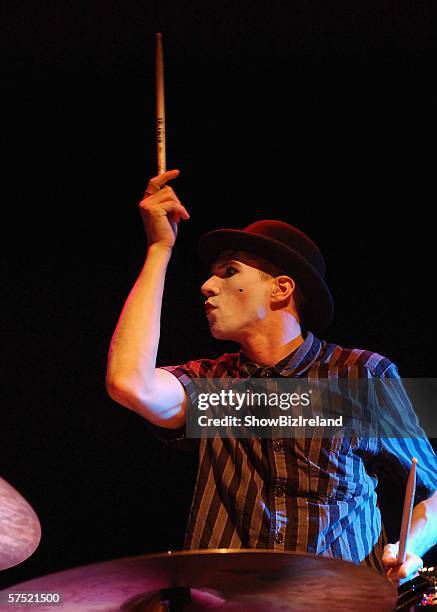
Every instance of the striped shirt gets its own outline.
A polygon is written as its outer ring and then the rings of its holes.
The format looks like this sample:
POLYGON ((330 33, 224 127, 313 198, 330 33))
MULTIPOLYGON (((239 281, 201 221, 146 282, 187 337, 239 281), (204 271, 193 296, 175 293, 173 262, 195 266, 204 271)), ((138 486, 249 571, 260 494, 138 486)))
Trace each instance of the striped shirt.
MULTIPOLYGON (((148 424, 156 435, 168 443, 195 449, 199 455, 198 473, 184 544, 185 549, 224 548, 253 548, 307 552, 348 560, 382 570, 381 558, 386 539, 377 502, 378 466, 387 466, 400 488, 405 485, 412 456, 418 457, 416 502, 426 498, 437 488, 437 459, 425 433, 414 423, 418 435, 407 439, 385 438, 360 438, 354 435, 343 438, 290 438, 284 439, 218 437, 195 439, 186 439, 185 428, 170 430, 148 424)), ((192 380, 196 378, 303 377, 310 378, 357 377, 357 371, 376 378, 399 378, 396 366, 387 358, 373 352, 357 349, 348 349, 319 340, 309 331, 304 342, 297 350, 272 367, 261 366, 248 360, 242 353, 227 353, 216 359, 200 359, 165 368, 180 380, 190 401, 194 398, 195 390, 192 380)))

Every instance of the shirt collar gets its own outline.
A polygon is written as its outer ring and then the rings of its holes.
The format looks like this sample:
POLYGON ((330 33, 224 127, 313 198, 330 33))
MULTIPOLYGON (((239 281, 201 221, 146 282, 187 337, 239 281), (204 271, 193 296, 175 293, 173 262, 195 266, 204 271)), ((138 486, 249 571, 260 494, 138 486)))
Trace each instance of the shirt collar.
POLYGON ((299 376, 311 367, 320 354, 322 345, 321 341, 308 331, 304 342, 294 351, 273 366, 268 368, 258 364, 248 359, 240 350, 237 363, 240 376, 245 377, 262 377, 265 370, 269 369, 272 373, 272 377, 278 376, 299 376))

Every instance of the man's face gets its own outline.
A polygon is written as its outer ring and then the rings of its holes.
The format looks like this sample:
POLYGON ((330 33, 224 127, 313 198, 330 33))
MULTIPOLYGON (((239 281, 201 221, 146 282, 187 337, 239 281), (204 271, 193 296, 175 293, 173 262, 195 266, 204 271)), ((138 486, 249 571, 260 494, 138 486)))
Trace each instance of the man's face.
POLYGON ((255 330, 262 328, 270 309, 270 295, 273 277, 260 276, 260 260, 254 256, 243 251, 225 251, 216 261, 212 267, 212 275, 201 287, 202 294, 207 298, 206 313, 212 334, 215 338, 240 342, 255 330), (208 304, 215 308, 208 309, 208 304))

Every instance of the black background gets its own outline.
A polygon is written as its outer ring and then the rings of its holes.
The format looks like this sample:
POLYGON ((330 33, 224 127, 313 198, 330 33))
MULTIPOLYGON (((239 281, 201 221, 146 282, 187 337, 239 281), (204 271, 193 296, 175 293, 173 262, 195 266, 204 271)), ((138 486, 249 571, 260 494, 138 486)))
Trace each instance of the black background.
POLYGON ((327 279, 336 300, 336 318, 326 337, 343 345, 373 349, 395 360, 403 376, 435 376, 434 325, 435 237, 431 215, 436 202, 432 172, 437 94, 433 53, 435 24, 430 2, 241 2, 65 2, 20 2, 4 1, 4 148, 3 215, 10 223, 3 225, 2 283, 5 293, 1 460, 1 477, 17 488, 37 512, 44 532, 40 546, 30 559, 2 574, 3 586, 70 567, 125 556, 180 548, 195 477, 195 458, 165 448, 149 434, 141 418, 114 403, 105 393, 104 380, 107 350, 121 307, 142 265, 146 244, 137 204, 156 165, 154 139, 154 34, 163 31, 165 52, 168 167, 182 170, 174 186, 192 217, 182 225, 168 275, 163 312, 159 364, 181 363, 189 358, 215 356, 235 347, 211 339, 197 290, 205 276, 196 257, 198 236, 217 227, 242 227, 259 218, 280 218, 301 228, 318 242, 327 260, 327 279))

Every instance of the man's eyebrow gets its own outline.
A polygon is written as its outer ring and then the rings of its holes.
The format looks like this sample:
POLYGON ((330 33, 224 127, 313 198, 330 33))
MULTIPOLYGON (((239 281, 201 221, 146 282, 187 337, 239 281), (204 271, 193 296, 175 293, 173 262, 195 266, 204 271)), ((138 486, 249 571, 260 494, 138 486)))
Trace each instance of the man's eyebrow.
POLYGON ((224 259, 219 261, 215 263, 211 266, 211 272, 213 272, 224 267, 228 264, 231 263, 239 265, 240 262, 229 257, 229 258, 224 259))

